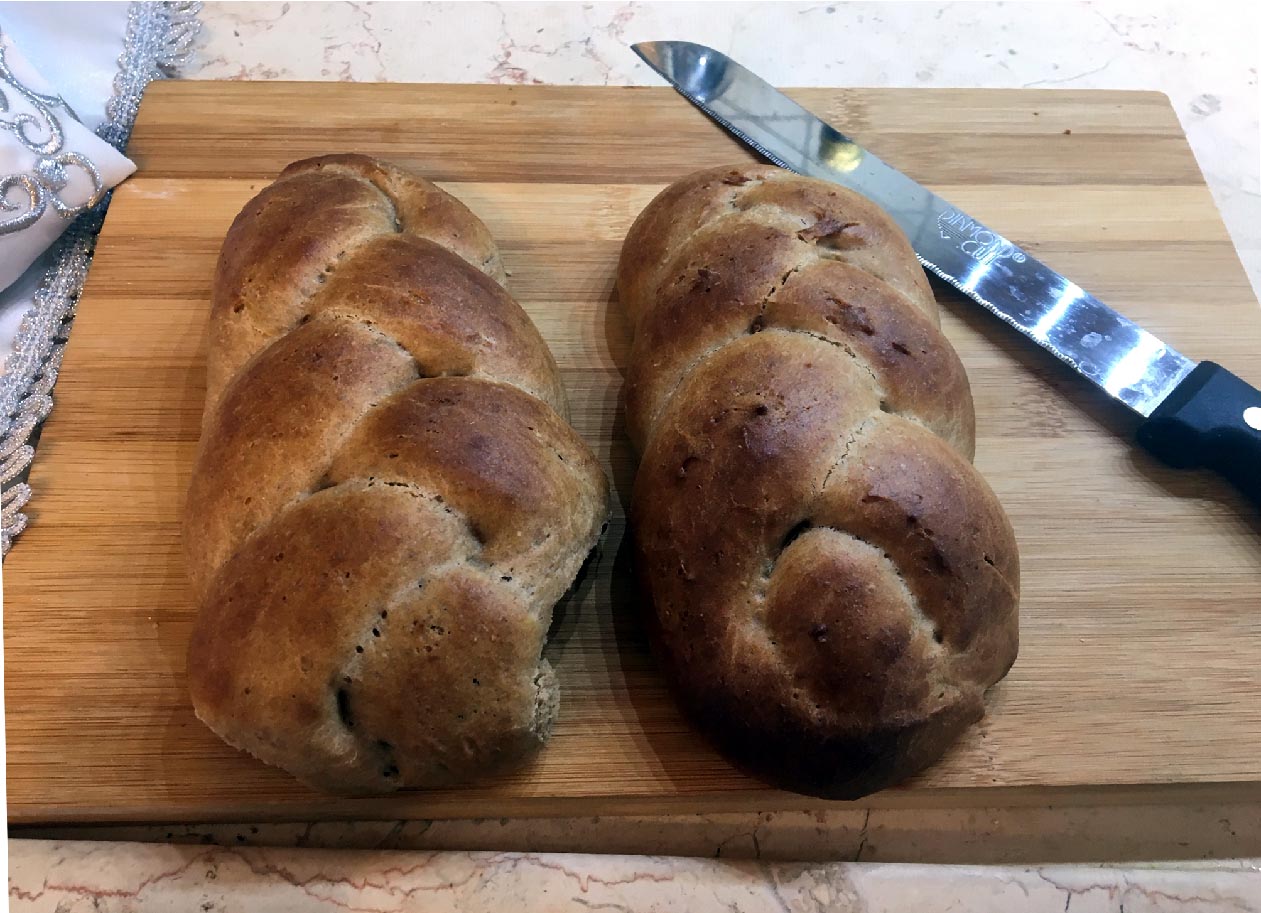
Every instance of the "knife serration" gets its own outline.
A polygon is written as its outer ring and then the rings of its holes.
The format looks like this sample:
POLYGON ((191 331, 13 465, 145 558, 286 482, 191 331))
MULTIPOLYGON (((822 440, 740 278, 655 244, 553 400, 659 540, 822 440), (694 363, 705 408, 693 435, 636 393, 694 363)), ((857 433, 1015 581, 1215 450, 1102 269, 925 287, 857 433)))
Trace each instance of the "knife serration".
POLYGON ((955 207, 867 151, 747 69, 711 48, 689 42, 664 41, 635 44, 634 51, 686 98, 773 164, 808 176, 829 180, 863 194, 885 209, 904 230, 924 267, 1050 352, 1113 397, 1145 417, 1193 370, 1194 363, 1010 241, 955 207))

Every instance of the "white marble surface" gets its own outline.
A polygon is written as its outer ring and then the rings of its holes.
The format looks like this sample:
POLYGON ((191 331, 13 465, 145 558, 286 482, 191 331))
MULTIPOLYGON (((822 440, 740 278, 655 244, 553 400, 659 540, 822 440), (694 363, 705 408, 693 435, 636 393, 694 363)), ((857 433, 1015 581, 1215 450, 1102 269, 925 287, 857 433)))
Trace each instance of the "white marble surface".
POLYGON ((597 856, 514 853, 434 853, 314 851, 306 850, 16 841, 10 844, 9 908, 20 913, 144 913, 148 911, 336 911, 503 911, 686 911, 690 913, 792 913, 904 910, 1049 911, 1157 913, 1161 911, 1244 911, 1261 909, 1261 860, 1120 870, 1105 867, 1059 866, 996 868, 854 864, 769 864, 652 856, 597 856))
POLYGON ((811 3, 206 3, 201 55, 184 73, 191 78, 614 84, 661 84, 628 48, 636 41, 677 37, 702 42, 728 53, 776 84, 793 86, 1044 87, 1147 89, 1166 92, 1175 108, 1256 289, 1261 289, 1261 159, 1257 72, 1261 46, 1261 6, 1243 3, 1199 2, 1004 3, 853 2, 823 0, 811 3))

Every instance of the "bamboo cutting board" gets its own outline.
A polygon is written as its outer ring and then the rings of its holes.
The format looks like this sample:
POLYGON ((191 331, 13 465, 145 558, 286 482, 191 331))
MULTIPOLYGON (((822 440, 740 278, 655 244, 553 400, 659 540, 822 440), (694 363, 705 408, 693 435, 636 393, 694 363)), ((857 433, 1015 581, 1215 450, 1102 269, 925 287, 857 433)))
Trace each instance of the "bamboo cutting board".
MULTIPOLYGON (((81 304, 33 474, 35 516, 4 566, 9 815, 14 822, 645 813, 810 807, 814 801, 767 790, 729 769, 680 720, 654 669, 636 620, 637 594, 626 573, 622 511, 635 471, 617 403, 629 334, 611 290, 620 242, 632 218, 661 186, 693 169, 749 156, 669 89, 171 82, 149 89, 130 148, 141 170, 116 192, 81 304), (220 240, 239 207, 292 159, 345 149, 392 158, 442 182, 484 218, 502 245, 514 292, 539 325, 564 372, 579 432, 595 447, 615 482, 618 510, 598 563, 554 632, 549 650, 563 686, 562 718, 551 744, 531 767, 481 787, 362 800, 328 800, 226 746, 195 720, 186 698, 184 658, 192 617, 177 540, 178 517, 202 407, 208 289, 220 240)), ((980 436, 977 461, 1011 514, 1023 553, 1022 652, 1009 678, 992 693, 989 716, 932 770, 872 803, 1041 801, 1091 790, 1254 790, 1261 778, 1261 523, 1224 485, 1206 476, 1168 472, 1127 442, 1135 423, 1045 355, 956 295, 942 290, 945 330, 962 354, 975 391, 980 436)), ((793 94, 888 160, 1045 259, 1185 352, 1225 363, 1256 385, 1261 380, 1261 314, 1167 99, 1153 92, 804 90, 793 94)))

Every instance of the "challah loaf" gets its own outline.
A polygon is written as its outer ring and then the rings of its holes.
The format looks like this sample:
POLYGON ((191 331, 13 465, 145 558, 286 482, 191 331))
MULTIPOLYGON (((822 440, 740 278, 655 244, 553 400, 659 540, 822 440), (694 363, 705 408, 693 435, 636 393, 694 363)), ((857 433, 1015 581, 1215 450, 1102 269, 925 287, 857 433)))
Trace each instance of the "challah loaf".
POLYGON ((554 361, 530 319, 504 290, 501 261, 485 226, 462 204, 426 180, 372 159, 345 154, 296 162, 245 206, 226 236, 214 282, 205 418, 186 506, 185 544, 199 612, 188 653, 188 677, 196 713, 221 738, 317 787, 338 792, 374 792, 466 780, 516 762, 547 738, 557 710, 556 682, 541 654, 553 607, 575 577, 607 518, 608 490, 602 469, 565 419, 565 402, 554 361))
POLYGON ((934 297, 905 237, 884 211, 852 191, 770 167, 743 166, 699 172, 668 187, 642 212, 625 241, 618 274, 619 296, 635 327, 626 391, 627 426, 642 456, 631 504, 635 554, 657 652, 686 712, 736 764, 781 787, 822 796, 850 799, 878 789, 929 765, 983 710, 983 692, 1006 674, 1017 653, 1018 558, 1012 528, 991 490, 970 463, 974 444, 972 403, 965 371, 941 331, 934 297))

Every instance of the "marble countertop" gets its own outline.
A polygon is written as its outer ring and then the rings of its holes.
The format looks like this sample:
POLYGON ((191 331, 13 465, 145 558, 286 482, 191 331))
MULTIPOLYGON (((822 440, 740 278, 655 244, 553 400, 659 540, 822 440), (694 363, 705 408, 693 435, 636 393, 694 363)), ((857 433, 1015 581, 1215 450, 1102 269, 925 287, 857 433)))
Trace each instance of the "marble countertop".
MULTIPOLYGON (((10 901, 14 910, 48 911, 345 909, 522 910, 881 910, 928 903, 935 908, 1085 910, 1261 910, 1261 805, 1220 802, 1170 806, 1112 805, 1002 809, 829 809, 823 812, 679 816, 603 821, 592 819, 245 824, 41 829, 10 842, 10 901), (640 855, 572 856, 576 850, 640 855), (1154 867, 1141 860, 1179 860, 1154 867)), ((182 73, 189 78, 617 84, 661 84, 627 48, 635 40, 686 37, 726 51, 777 84, 803 86, 1152 88, 1169 94, 1255 288, 1261 289, 1261 190, 1258 172, 1257 10, 1210 17, 1185 4, 848 3, 812 3, 206 3, 198 56, 182 73)))
POLYGON ((975 913, 1023 911, 1127 911, 1145 913, 1191 909, 1206 913, 1257 909, 1261 901, 1261 860, 1155 866, 1122 870, 1088 865, 992 868, 846 863, 809 864, 742 862, 672 857, 518 853, 416 853, 172 846, 119 843, 14 841, 10 843, 10 908, 17 913, 135 913, 139 911, 347 911, 405 911, 476 913, 512 909, 528 913, 685 910, 689 913, 768 913, 964 909, 975 913))

